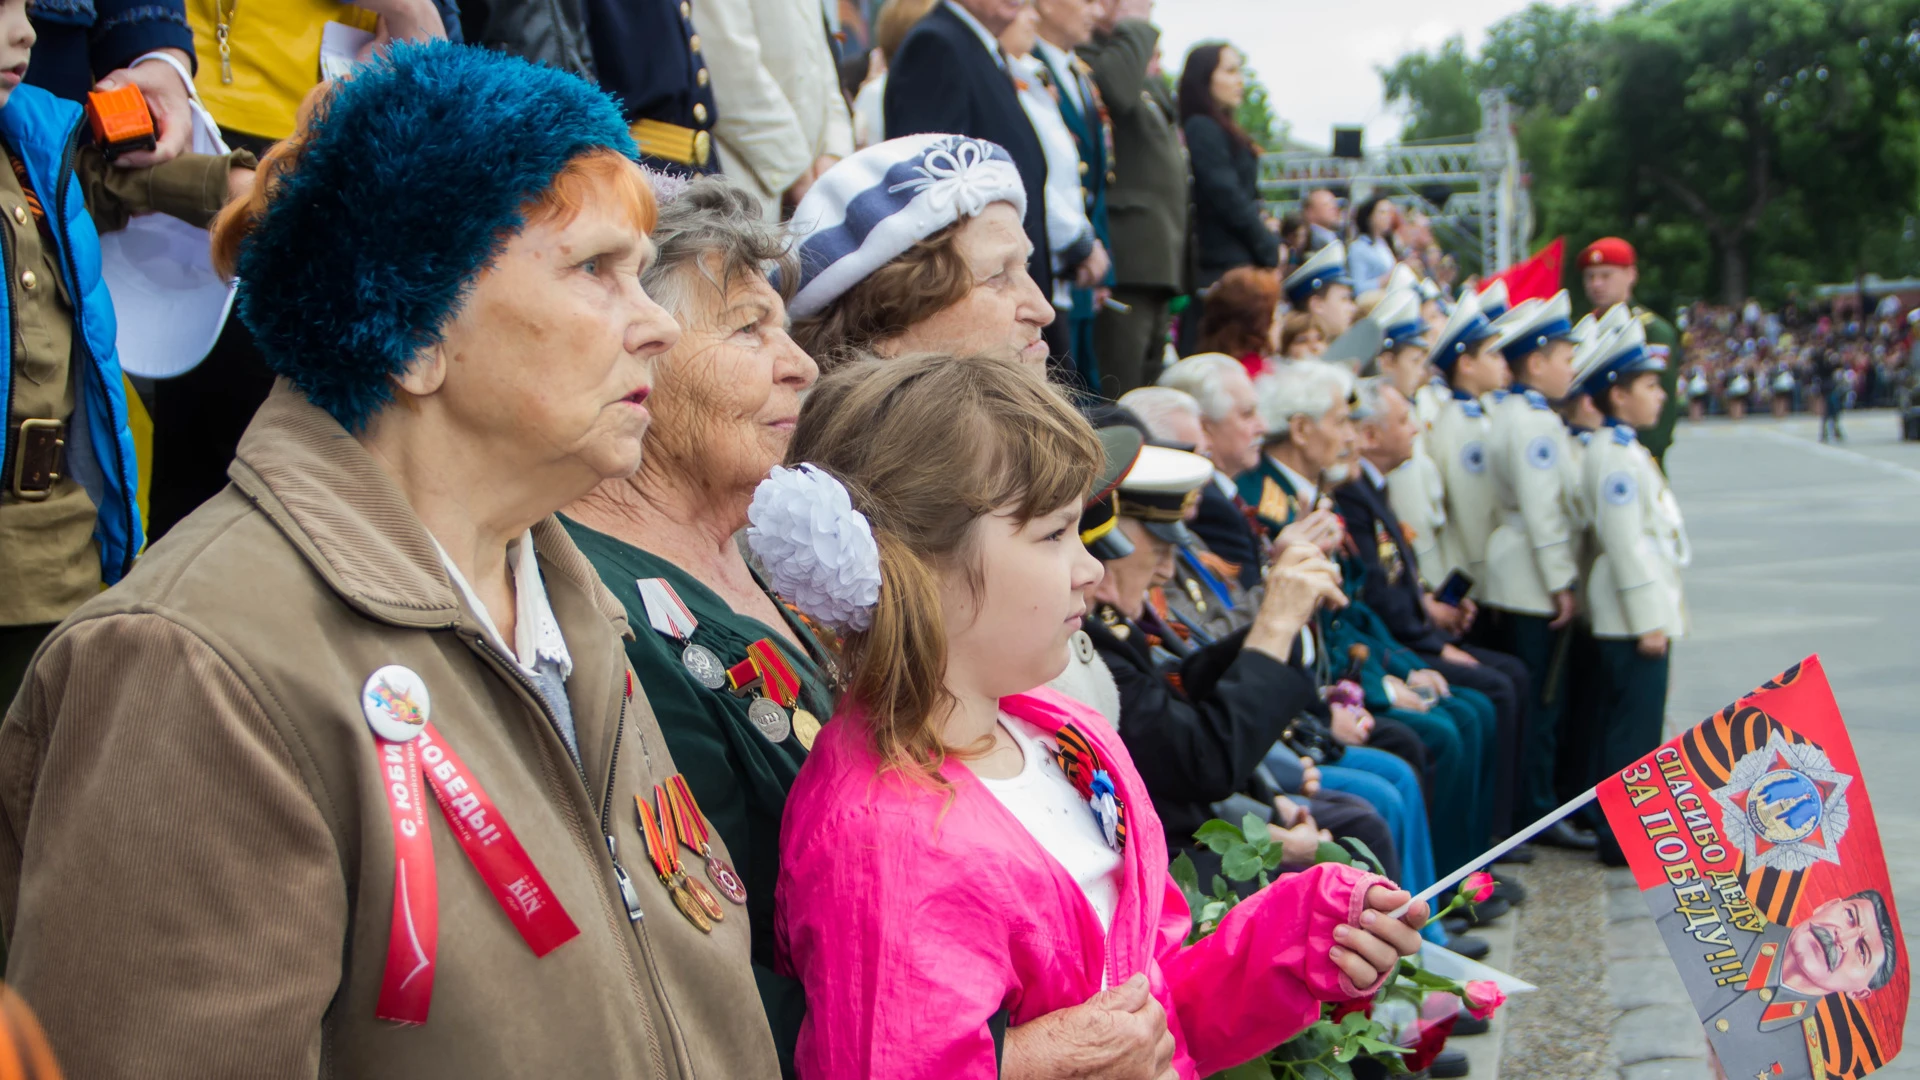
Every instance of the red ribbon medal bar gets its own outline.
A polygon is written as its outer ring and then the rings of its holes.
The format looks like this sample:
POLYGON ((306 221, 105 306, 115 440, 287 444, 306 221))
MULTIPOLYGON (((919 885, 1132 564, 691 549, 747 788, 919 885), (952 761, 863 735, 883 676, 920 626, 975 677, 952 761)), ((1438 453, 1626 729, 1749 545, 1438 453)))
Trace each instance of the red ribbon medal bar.
POLYGON ((363 691, 363 708, 379 747, 395 838, 396 860, 394 907, 386 966, 375 1016, 408 1024, 424 1024, 429 1010, 437 948, 437 883, 431 837, 425 818, 423 783, 431 788, 465 854, 536 957, 542 957, 578 934, 577 928, 477 780, 429 722, 430 700, 422 679, 408 668, 390 665, 373 673, 363 691))
POLYGON ((800 681, 792 667, 770 639, 761 639, 748 645, 746 659, 726 670, 728 685, 737 696, 753 695, 756 690, 765 696, 753 696, 748 709, 748 718, 768 741, 775 743, 783 742, 792 734, 792 725, 787 710, 797 704, 800 681))
POLYGON ((731 865, 712 850, 710 826, 682 775, 677 773, 668 779, 666 790, 667 805, 671 808, 676 834, 681 842, 704 860, 708 877, 726 898, 738 906, 746 903, 747 893, 743 882, 731 865))

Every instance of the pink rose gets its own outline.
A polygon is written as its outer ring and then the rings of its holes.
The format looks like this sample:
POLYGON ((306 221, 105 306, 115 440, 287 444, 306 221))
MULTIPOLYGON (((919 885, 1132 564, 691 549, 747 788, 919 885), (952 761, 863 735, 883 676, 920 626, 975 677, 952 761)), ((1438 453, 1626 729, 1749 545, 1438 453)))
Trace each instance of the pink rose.
POLYGON ((1462 891, 1468 894, 1474 903, 1483 903, 1492 896, 1495 886, 1495 880, 1490 873, 1482 871, 1469 875, 1461 887, 1462 891))
POLYGON ((1464 1004, 1470 1015, 1476 1019, 1484 1020, 1489 1018, 1506 1002, 1507 997, 1497 984, 1491 981, 1479 980, 1466 983, 1464 1004))

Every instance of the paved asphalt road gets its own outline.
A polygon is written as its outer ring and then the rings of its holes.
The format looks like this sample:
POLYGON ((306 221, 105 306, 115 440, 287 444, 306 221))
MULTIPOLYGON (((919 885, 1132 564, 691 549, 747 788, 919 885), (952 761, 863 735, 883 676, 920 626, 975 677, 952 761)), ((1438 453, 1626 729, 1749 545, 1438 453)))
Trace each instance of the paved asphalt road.
MULTIPOLYGON (((1845 415, 1846 444, 1821 445, 1812 418, 1775 421, 1769 418, 1684 424, 1667 462, 1694 547, 1693 562, 1684 579, 1693 631, 1676 646, 1668 717, 1670 731, 1695 723, 1806 654, 1820 654, 1859 755, 1884 843, 1910 955, 1920 940, 1920 443, 1902 443, 1891 411, 1845 415)), ((1877 1075, 1920 1079, 1920 1016, 1909 1012, 1905 1052, 1877 1075)))

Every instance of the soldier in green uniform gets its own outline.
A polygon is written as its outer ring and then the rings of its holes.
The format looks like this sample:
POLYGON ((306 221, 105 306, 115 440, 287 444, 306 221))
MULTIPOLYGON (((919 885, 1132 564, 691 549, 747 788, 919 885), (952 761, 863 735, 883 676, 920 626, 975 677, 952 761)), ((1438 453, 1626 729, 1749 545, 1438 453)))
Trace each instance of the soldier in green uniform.
POLYGON ((1630 244, 1619 237, 1602 237, 1586 247, 1579 259, 1585 291, 1597 317, 1617 305, 1625 303, 1643 326, 1648 354, 1666 361, 1661 381, 1668 398, 1656 425, 1638 430, 1638 438, 1664 472, 1664 455, 1672 441, 1673 429, 1684 404, 1677 388, 1684 359, 1680 334, 1670 321, 1632 302, 1632 292, 1637 279, 1636 253, 1630 244))

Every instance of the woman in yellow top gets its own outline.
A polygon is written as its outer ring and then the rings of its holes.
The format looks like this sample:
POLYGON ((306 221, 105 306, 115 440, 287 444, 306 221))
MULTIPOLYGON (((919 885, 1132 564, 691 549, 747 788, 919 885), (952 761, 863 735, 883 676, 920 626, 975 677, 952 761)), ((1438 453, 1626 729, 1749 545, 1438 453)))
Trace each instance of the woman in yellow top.
POLYGON ((200 65, 194 82, 203 102, 223 131, 270 141, 283 139, 293 131, 300 102, 314 86, 336 72, 323 69, 322 45, 338 42, 347 64, 360 57, 372 34, 380 40, 446 38, 447 30, 435 0, 364 0, 356 5, 329 0, 187 0, 187 12, 200 65))

